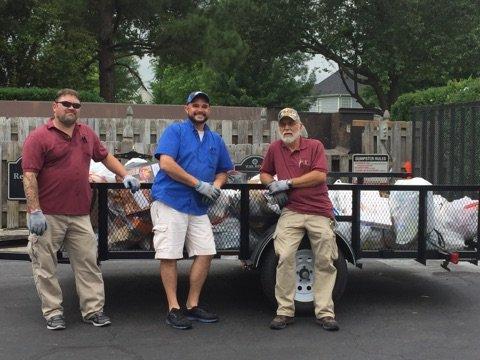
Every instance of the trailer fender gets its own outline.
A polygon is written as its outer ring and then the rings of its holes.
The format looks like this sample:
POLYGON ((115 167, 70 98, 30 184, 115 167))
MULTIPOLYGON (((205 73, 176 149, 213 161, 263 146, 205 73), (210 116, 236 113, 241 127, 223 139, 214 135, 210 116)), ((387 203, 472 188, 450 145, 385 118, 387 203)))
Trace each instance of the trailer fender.
MULTIPOLYGON (((258 268, 261 262, 262 257, 266 249, 272 244, 273 240, 273 235, 275 230, 276 224, 275 224, 268 228, 263 239, 259 242, 255 248, 252 253, 251 260, 254 268, 258 268)), ((348 261, 354 265, 356 265, 356 259, 352 248, 349 242, 348 242, 339 234, 335 231, 337 245, 342 251, 348 261)))

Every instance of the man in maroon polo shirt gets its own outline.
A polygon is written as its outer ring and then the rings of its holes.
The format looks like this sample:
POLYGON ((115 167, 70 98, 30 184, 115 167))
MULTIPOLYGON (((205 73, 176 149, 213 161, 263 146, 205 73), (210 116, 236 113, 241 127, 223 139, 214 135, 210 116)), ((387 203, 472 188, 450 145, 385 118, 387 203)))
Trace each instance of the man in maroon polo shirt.
POLYGON ((325 330, 334 331, 340 329, 335 319, 332 293, 336 278, 336 269, 332 262, 339 256, 332 225, 333 213, 326 183, 328 169, 323 145, 320 141, 301 137, 302 124, 298 114, 293 108, 284 108, 278 115, 280 140, 273 142, 268 149, 260 171, 261 182, 268 187, 269 191, 283 207, 274 235, 274 246, 278 259, 275 294, 278 305, 276 316, 269 325, 273 329, 282 329, 293 322, 295 312, 294 301, 296 281, 295 268, 296 252, 306 232, 307 232, 315 259, 314 298, 316 321, 325 330), (273 179, 276 174, 278 180, 273 179))
POLYGON ((92 193, 88 180, 90 160, 100 161, 111 171, 123 179, 124 185, 133 192, 137 191, 140 185, 138 180, 128 174, 122 164, 106 150, 93 130, 77 121, 81 106, 77 92, 70 89, 64 89, 59 91, 53 105, 53 117, 44 125, 31 132, 25 141, 22 156, 23 180, 28 212, 28 225, 30 232, 28 249, 32 264, 34 280, 41 300, 43 315, 47 322, 47 328, 51 330, 65 329, 62 302, 62 293, 56 274, 56 254, 63 244, 68 252, 71 265, 75 275, 76 287, 80 302, 80 309, 84 321, 100 327, 110 325, 110 320, 103 312, 105 298, 103 278, 97 262, 97 241, 91 225, 89 216, 92 193))

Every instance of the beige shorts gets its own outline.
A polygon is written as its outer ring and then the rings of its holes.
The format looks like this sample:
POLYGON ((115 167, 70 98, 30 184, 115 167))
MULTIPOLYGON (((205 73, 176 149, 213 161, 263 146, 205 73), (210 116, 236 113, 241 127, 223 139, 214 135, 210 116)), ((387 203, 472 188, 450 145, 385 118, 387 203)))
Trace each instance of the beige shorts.
POLYGON ((214 238, 211 224, 207 215, 196 216, 183 213, 178 211, 159 201, 154 201, 150 208, 154 235, 153 242, 156 253, 155 254, 155 259, 179 259, 183 258, 183 250, 185 245, 189 257, 200 255, 212 255, 216 254, 214 238))

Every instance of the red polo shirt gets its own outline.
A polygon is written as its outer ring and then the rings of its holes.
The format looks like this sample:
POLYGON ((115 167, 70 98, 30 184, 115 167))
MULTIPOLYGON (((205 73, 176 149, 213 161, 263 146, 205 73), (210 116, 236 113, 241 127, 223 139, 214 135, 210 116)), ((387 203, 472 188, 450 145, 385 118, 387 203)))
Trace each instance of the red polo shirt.
POLYGON ((57 215, 89 215, 92 193, 88 179, 90 160, 101 161, 107 156, 108 152, 92 129, 83 124, 76 124, 71 137, 54 126, 52 118, 48 123, 36 129, 29 134, 23 146, 22 163, 23 172, 32 172, 37 173, 38 191, 40 206, 44 214, 57 215))
MULTIPOLYGON (((328 173, 327 163, 323 144, 319 140, 300 138, 300 144, 299 149, 292 152, 281 140, 277 140, 270 145, 261 167, 260 172, 264 172, 273 176, 276 174, 279 180, 289 179, 299 177, 311 171, 315 170, 328 173)), ((291 210, 299 213, 321 215, 329 218, 333 218, 332 204, 328 196, 328 190, 326 182, 317 186, 304 188, 293 188, 288 191, 288 200, 286 207, 291 210)))

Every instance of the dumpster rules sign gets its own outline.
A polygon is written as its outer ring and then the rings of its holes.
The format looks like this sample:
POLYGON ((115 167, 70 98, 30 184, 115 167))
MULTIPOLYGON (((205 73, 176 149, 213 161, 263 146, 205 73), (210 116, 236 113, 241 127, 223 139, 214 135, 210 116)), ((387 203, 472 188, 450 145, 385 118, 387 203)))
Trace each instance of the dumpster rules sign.
MULTIPOLYGON (((389 156, 385 154, 354 154, 352 157, 352 171, 359 173, 387 173, 389 166, 389 156)), ((364 183, 366 184, 370 183, 371 184, 388 183, 388 178, 365 178, 364 183)))
POLYGON ((7 173, 8 179, 8 194, 7 196, 8 200, 26 200, 25 195, 23 187, 23 173, 21 165, 21 157, 16 160, 16 161, 8 163, 8 169, 7 173))

